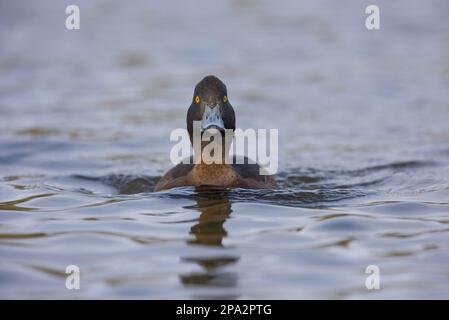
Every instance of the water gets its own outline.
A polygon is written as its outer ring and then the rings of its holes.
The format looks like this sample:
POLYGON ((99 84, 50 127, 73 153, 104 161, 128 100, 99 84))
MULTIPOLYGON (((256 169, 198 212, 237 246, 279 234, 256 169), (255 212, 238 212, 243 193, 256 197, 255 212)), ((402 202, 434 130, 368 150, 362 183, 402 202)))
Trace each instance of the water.
POLYGON ((376 1, 381 9, 381 31, 366 31, 364 24, 366 3, 358 1, 287 2, 235 1, 164 2, 136 1, 131 3, 99 1, 77 1, 81 10, 81 30, 68 32, 64 27, 66 1, 1 1, 0 11, 0 298, 448 298, 449 294, 449 91, 449 26, 447 1, 376 1), (217 74, 227 85, 239 128, 279 128, 280 169, 278 190, 195 190, 187 187, 153 194, 154 183, 169 168, 170 130, 185 127, 185 115, 195 84, 206 74, 217 74), (81 290, 65 289, 66 265, 77 264, 81 270, 81 290), (379 266, 381 290, 366 290, 366 266, 379 266))

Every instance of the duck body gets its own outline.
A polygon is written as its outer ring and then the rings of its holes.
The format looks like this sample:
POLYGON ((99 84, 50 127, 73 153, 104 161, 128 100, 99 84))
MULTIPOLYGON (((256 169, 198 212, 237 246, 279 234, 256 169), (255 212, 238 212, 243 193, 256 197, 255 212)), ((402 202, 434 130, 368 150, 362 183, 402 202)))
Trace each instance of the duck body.
POLYGON ((168 171, 160 180, 156 185, 154 191, 159 191, 179 187, 188 186, 201 187, 205 186, 219 188, 233 188, 262 189, 275 188, 277 185, 272 176, 266 175, 260 175, 259 171, 260 167, 256 164, 250 164, 248 158, 244 157, 244 164, 237 164, 235 156, 232 164, 201 164, 180 163, 168 171))

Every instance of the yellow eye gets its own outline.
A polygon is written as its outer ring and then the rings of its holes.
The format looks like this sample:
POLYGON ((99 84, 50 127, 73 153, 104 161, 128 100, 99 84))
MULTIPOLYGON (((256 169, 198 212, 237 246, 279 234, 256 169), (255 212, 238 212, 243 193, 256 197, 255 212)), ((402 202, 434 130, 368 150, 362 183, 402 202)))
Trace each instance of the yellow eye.
POLYGON ((223 98, 224 103, 226 103, 228 100, 227 96, 225 95, 223 98))
POLYGON ((199 96, 196 96, 195 99, 196 104, 197 104, 201 101, 200 100, 199 96))

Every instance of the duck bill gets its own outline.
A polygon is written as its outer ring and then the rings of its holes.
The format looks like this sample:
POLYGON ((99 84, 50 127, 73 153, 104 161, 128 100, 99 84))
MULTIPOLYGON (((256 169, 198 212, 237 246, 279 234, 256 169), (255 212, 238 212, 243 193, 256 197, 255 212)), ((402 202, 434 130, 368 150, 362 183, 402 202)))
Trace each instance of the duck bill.
POLYGON ((205 108, 202 118, 201 123, 201 127, 202 131, 204 131, 208 129, 213 129, 211 128, 217 129, 220 131, 224 131, 225 129, 223 120, 221 115, 219 106, 218 105, 214 107, 205 106, 204 108, 205 108))

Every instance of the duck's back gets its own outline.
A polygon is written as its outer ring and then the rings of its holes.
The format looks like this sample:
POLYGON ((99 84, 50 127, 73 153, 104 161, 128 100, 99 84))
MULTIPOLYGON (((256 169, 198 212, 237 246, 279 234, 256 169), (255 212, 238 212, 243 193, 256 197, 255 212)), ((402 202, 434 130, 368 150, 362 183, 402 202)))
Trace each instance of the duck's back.
POLYGON ((241 185, 238 187, 249 188, 273 188, 277 186, 275 181, 272 176, 268 175, 260 175, 260 166, 252 161, 247 157, 234 156, 232 166, 236 172, 240 177, 241 185))

